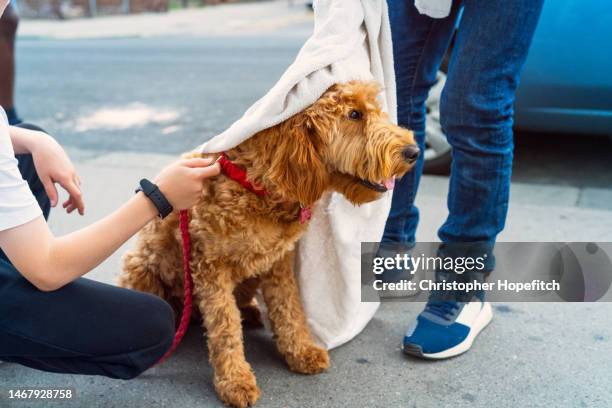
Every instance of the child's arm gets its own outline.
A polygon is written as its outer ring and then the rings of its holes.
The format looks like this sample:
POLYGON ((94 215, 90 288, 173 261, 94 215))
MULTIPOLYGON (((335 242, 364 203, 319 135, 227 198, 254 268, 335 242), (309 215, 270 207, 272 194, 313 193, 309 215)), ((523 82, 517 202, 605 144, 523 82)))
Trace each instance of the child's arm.
MULTIPOLYGON (((20 273, 39 289, 48 291, 57 289, 90 271, 108 257, 141 228, 158 214, 156 208, 143 193, 138 193, 124 205, 107 217, 83 229, 59 238, 53 236, 42 216, 22 225, 0 232, 0 246, 20 273)), ((177 162, 165 168, 157 177, 155 181, 159 188, 176 210, 185 209, 195 204, 201 195, 203 179, 219 174, 219 164, 211 165, 212 159, 193 158, 177 162)), ((47 141, 27 140, 21 138, 22 134, 14 135, 11 127, 11 136, 16 152, 23 153, 28 151, 33 154, 35 163, 39 154, 49 155, 46 159, 57 164, 49 173, 53 174, 59 168, 63 178, 57 179, 43 171, 42 177, 48 177, 67 189, 72 188, 70 207, 81 209, 82 202, 75 175, 72 165, 60 146, 61 155, 47 141), (65 186, 75 183, 70 187, 65 186)))
POLYGON ((90 271, 108 257, 158 213, 145 194, 139 193, 112 214, 89 226, 67 235, 57 238, 53 236, 42 216, 20 226, 0 232, 0 245, 18 271, 39 289, 47 291, 55 290, 90 271))
POLYGON ((57 206, 58 194, 54 183, 60 184, 69 194, 69 198, 62 204, 70 214, 76 208, 82 216, 84 212, 84 204, 80 188, 80 180, 70 160, 60 145, 50 136, 43 132, 15 127, 9 127, 9 133, 15 154, 31 153, 38 176, 44 187, 52 207, 57 206))

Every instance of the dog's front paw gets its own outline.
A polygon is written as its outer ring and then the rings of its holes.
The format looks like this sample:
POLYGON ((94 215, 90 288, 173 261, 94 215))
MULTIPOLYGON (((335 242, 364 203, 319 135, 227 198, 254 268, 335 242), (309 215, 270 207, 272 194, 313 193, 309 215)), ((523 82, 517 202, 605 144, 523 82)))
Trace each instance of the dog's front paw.
POLYGON ((255 377, 251 370, 235 373, 230 377, 215 379, 215 389, 216 389, 220 399, 225 403, 234 407, 241 408, 245 408, 253 406, 260 396, 260 390, 257 385, 255 377))
POLYGON ((286 360, 291 370, 303 374, 314 374, 319 373, 327 369, 330 365, 328 352, 324 349, 314 345, 309 345, 303 347, 300 351, 294 354, 287 353, 286 360))

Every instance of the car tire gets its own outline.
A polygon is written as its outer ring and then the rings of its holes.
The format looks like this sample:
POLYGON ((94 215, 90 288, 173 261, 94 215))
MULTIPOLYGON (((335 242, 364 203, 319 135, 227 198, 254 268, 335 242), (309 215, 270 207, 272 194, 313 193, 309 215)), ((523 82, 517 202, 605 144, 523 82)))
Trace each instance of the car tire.
POLYGON ((424 155, 424 167, 423 172, 427 174, 444 175, 449 175, 452 159, 451 148, 443 131, 440 121, 440 101, 442 92, 446 79, 446 75, 440 70, 437 76, 435 85, 431 89, 426 104, 427 112, 425 136, 425 143, 426 147, 424 155))

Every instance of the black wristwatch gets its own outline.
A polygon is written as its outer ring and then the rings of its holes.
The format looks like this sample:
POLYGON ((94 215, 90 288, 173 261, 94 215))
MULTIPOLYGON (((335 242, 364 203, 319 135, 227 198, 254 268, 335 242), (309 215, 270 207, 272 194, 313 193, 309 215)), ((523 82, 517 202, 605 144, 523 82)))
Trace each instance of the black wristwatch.
POLYGON ((159 189, 158 186, 147 179, 141 179, 140 182, 140 186, 135 192, 137 193, 142 191, 152 202, 157 209, 160 217, 162 219, 169 215, 173 210, 172 206, 163 194, 159 189))

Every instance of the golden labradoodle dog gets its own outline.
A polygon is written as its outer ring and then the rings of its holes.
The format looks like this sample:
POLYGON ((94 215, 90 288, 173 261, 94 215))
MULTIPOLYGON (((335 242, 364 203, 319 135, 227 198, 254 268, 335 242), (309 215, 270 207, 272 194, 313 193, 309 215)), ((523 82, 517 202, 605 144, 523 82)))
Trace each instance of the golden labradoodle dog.
MULTIPOLYGON (((204 183, 201 202, 190 210, 190 233, 192 238, 191 263, 194 285, 194 306, 200 313, 207 333, 210 361, 214 369, 214 385, 222 401, 237 407, 253 406, 260 394, 254 374, 244 355, 241 314, 257 319, 258 310, 253 297, 256 290, 261 289, 278 348, 292 371, 311 375, 325 370, 329 364, 328 352, 314 343, 305 320, 297 284, 292 269, 292 258, 296 243, 309 224, 300 222, 301 209, 314 205, 326 190, 335 190, 357 205, 377 199, 391 184, 393 177, 400 177, 412 167, 419 153, 411 132, 390 123, 377 102, 378 85, 355 81, 332 86, 310 107, 278 125, 262 131, 225 153, 227 158, 247 171, 248 180, 266 192, 259 196, 223 174, 204 183)), ((124 274, 119 278, 122 286, 155 294, 165 299, 179 311, 182 305, 183 285, 181 242, 177 214, 173 213, 165 219, 150 223, 140 234, 135 249, 124 256, 124 274)))

